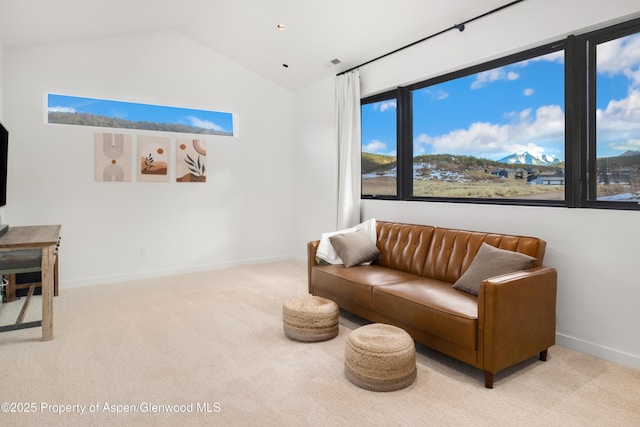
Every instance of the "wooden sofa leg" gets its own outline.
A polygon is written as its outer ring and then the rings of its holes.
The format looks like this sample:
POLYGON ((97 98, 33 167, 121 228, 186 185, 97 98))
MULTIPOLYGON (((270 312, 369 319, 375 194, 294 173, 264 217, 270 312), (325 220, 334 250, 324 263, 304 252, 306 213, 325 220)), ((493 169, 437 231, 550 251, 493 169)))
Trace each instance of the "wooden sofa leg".
POLYGON ((484 371, 485 383, 485 388, 492 389, 493 387, 493 373, 486 371, 484 371))
MULTIPOLYGON (((490 372, 486 371, 484 371, 485 383, 485 388, 492 389, 493 387, 493 380, 494 374, 490 372)), ((539 353, 539 360, 543 361, 547 361, 548 349, 545 349, 539 353)))
POLYGON ((547 359, 548 349, 544 349, 546 350, 541 351, 539 355, 539 360, 542 361, 546 361, 547 359))

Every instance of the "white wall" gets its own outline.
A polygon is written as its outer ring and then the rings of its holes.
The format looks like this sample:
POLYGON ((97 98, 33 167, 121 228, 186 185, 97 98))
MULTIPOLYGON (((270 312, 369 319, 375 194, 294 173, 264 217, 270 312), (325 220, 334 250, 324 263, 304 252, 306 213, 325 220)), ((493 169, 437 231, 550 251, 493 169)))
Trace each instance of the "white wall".
POLYGON ((333 107, 335 92, 333 79, 326 79, 296 93, 294 105, 294 172, 295 176, 294 197, 296 201, 294 209, 295 227, 295 252, 300 260, 306 261, 305 248, 308 241, 313 239, 325 231, 335 229, 337 222, 337 197, 338 153, 334 123, 335 113, 333 107))
MULTIPOLYGON (((61 288, 285 258, 290 258, 293 238, 292 221, 292 161, 293 97, 291 93, 178 33, 168 32, 79 42, 4 49, 4 123, 11 132, 8 199, 5 222, 15 225, 62 223, 62 238, 60 274, 61 288), (207 183, 138 183, 100 183, 94 181, 94 133, 105 129, 45 124, 45 95, 48 90, 82 96, 234 112, 239 120, 239 138, 207 136, 207 183), (147 257, 141 257, 141 248, 147 249, 147 257)), ((134 135, 145 134, 164 135, 172 137, 172 158, 177 134, 133 131, 134 135)))
POLYGON ((605 2, 598 0, 538 0, 523 2, 468 24, 464 32, 453 30, 378 61, 361 69, 361 92, 363 97, 399 86, 427 79, 513 53, 561 39, 568 35, 601 27, 604 22, 611 24, 640 16, 640 7, 637 0, 613 0, 605 2))
MULTIPOLYGON (((636 268, 638 256, 637 243, 640 239, 640 213, 627 211, 410 202, 377 201, 369 200, 363 202, 361 217, 480 230, 540 236, 548 242, 545 264, 556 267, 559 273, 557 308, 557 343, 635 368, 640 370, 640 336, 637 332, 640 285, 636 268)), ((469 24, 465 32, 451 32, 361 68, 362 95, 365 96, 457 69, 560 38, 568 34, 640 16, 637 0, 613 0, 608 2, 573 0, 539 0, 524 2, 495 15, 469 24)), ((314 137, 304 137, 317 129, 332 129, 333 100, 326 95, 324 87, 332 87, 334 80, 328 79, 308 90, 296 93, 296 105, 312 105, 317 110, 322 108, 326 113, 296 117, 296 143, 314 154, 308 156, 301 150, 295 154, 298 171, 304 171, 306 182, 331 182, 335 174, 335 156, 327 150, 324 154, 311 146, 320 142, 314 137)), ((318 222, 305 219, 318 217, 313 211, 316 207, 329 205, 335 200, 336 190, 317 192, 310 188, 305 199, 296 198, 299 241, 317 239, 319 235, 318 222)), ((322 221, 326 228, 336 220, 332 210, 333 218, 322 221)), ((298 257, 304 257, 301 245, 297 245, 298 257)))

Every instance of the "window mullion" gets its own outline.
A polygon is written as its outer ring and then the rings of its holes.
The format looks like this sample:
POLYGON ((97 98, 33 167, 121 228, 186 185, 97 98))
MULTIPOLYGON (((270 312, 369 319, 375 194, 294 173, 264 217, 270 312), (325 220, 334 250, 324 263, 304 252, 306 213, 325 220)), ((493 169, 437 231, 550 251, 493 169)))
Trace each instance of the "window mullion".
POLYGON ((400 200, 406 200, 410 198, 412 194, 413 165, 412 122, 412 111, 411 92, 405 87, 397 88, 398 116, 398 142, 397 146, 398 152, 398 169, 398 195, 400 200))
POLYGON ((587 107, 586 106, 586 75, 584 66, 586 58, 584 40, 571 35, 567 40, 565 54, 565 107, 565 144, 566 174, 567 180, 565 188, 566 203, 568 207, 578 207, 585 201, 586 181, 586 165, 583 160, 586 149, 587 132, 585 132, 587 107))

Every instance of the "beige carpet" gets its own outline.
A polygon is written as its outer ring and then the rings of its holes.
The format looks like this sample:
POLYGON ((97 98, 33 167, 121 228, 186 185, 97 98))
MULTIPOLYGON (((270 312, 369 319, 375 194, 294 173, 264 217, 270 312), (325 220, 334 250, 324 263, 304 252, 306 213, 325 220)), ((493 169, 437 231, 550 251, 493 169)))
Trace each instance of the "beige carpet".
POLYGON ((417 358, 418 372, 416 381, 406 389, 388 393, 369 392, 353 385, 343 376, 344 338, 361 320, 342 313, 339 336, 327 342, 299 343, 286 339, 282 327, 282 304, 288 297, 306 294, 306 265, 292 261, 117 284, 62 290, 54 303, 54 341, 42 342, 40 328, 0 333, 0 402, 14 403, 1 408, 0 425, 75 426, 134 425, 172 426, 177 425, 261 426, 415 426, 419 425, 450 426, 640 426, 640 372, 557 346, 550 349, 548 362, 532 359, 496 376, 494 390, 484 389, 482 372, 419 346, 417 358), (7 413, 5 409, 16 410, 35 409, 33 413, 7 413), (137 409, 136 413, 118 412, 137 409), (62 410, 77 412, 57 414, 62 410))

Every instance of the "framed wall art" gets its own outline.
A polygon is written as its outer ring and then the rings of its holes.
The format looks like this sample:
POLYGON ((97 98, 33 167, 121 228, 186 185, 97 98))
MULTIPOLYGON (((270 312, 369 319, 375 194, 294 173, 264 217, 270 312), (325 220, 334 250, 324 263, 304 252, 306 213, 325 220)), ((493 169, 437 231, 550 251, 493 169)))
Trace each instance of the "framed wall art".
POLYGON ((206 142, 199 139, 178 139, 176 142, 176 182, 206 182, 206 142))
POLYGON ((144 135, 140 135, 137 139, 138 154, 137 159, 138 167, 137 180, 143 182, 169 182, 169 159, 170 139, 166 137, 144 135))
POLYGON ((131 154, 131 135, 119 133, 95 133, 95 180, 99 182, 130 182, 132 173, 131 154))

